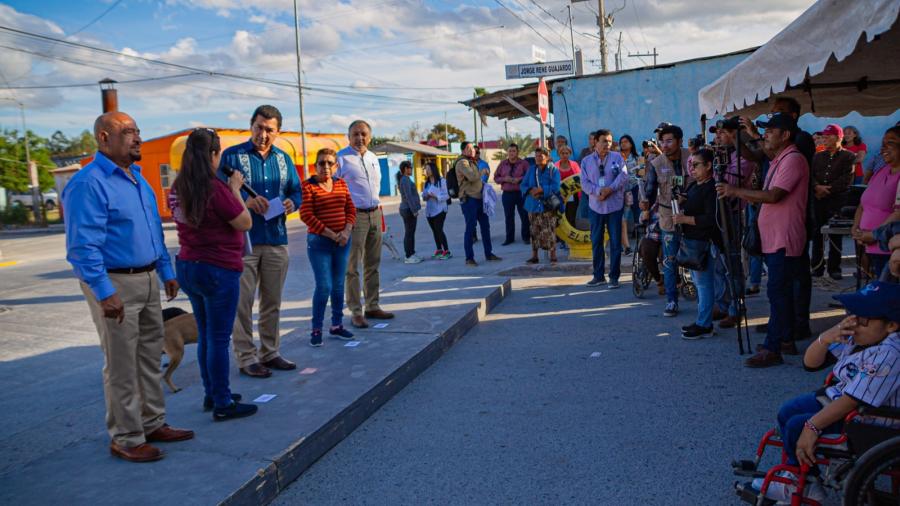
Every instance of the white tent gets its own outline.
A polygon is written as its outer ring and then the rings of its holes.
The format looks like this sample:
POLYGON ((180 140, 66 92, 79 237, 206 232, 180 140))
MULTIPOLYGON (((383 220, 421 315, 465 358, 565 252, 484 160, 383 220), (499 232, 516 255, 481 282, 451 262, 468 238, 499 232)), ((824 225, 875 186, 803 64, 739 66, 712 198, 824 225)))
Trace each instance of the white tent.
POLYGON ((768 112, 772 106, 766 100, 774 96, 790 96, 800 101, 804 110, 820 116, 841 117, 854 110, 864 115, 888 115, 900 108, 900 24, 897 20, 900 9, 900 0, 819 0, 786 28, 731 70, 699 92, 700 112, 708 118, 735 112, 752 116, 768 112))

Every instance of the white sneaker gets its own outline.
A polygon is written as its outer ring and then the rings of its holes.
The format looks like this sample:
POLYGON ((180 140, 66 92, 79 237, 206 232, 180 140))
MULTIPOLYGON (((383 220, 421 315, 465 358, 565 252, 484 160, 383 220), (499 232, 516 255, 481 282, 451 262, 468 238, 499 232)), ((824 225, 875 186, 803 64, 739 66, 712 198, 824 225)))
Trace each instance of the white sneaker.
POLYGON ((406 258, 404 262, 406 264, 417 264, 422 262, 422 258, 415 255, 406 258))

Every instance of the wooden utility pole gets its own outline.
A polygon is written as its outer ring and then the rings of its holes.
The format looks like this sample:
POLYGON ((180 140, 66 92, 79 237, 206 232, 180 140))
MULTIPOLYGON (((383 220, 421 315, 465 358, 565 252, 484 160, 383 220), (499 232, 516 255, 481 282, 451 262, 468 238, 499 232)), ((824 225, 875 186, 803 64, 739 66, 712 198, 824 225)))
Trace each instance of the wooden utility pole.
POLYGON ((621 53, 622 43, 622 32, 619 33, 615 62, 616 68, 617 71, 621 70, 622 66, 622 57, 621 53))
POLYGON ((301 138, 301 146, 303 153, 303 173, 302 177, 307 177, 308 166, 309 164, 307 157, 308 153, 307 150, 305 130, 304 113, 302 83, 301 51, 300 32, 300 27, 297 0, 294 0, 293 4, 294 10, 295 32, 296 54, 296 59, 298 86, 299 114, 301 138))
POLYGON ((653 66, 657 66, 657 58, 659 54, 654 46, 652 53, 633 53, 635 54, 629 53, 628 56, 631 57, 653 57, 653 66))
POLYGON ((606 18, 604 0, 598 0, 598 10, 599 14, 598 23, 600 31, 599 34, 600 42, 601 71, 604 73, 608 71, 607 58, 606 27, 606 18))

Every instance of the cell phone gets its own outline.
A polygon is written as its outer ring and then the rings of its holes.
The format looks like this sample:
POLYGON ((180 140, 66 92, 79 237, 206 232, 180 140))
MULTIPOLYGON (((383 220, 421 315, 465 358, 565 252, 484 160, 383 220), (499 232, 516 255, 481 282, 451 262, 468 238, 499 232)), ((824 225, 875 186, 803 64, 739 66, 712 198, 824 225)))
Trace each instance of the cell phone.
POLYGON ((684 176, 676 175, 673 179, 674 185, 680 187, 684 185, 684 176))

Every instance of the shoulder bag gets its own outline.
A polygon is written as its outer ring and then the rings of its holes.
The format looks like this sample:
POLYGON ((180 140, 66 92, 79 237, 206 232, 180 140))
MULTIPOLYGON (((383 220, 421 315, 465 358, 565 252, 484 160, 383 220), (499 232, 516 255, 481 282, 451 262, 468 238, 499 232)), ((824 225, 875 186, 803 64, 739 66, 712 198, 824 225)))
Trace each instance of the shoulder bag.
MULTIPOLYGON (((562 200, 561 195, 557 192, 548 194, 544 194, 540 200, 545 212, 546 211, 558 212, 562 205, 562 200)), ((539 178, 540 167, 535 166, 535 176, 537 188, 542 189, 539 178)), ((551 165, 547 165, 548 169, 552 171, 557 169, 551 165)))

